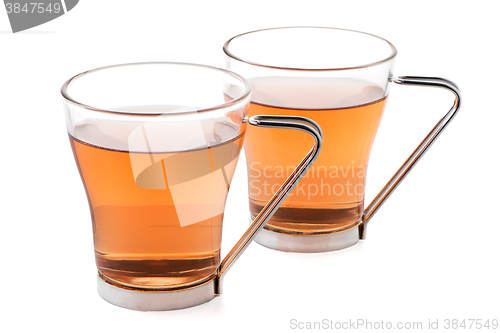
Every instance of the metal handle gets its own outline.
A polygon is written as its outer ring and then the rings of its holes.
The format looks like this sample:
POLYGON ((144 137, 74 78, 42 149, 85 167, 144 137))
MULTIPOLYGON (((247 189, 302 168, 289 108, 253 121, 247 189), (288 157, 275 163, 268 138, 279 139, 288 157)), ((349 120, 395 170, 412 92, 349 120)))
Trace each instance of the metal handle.
POLYGON ((458 86, 452 82, 443 78, 433 77, 402 76, 391 78, 391 81, 397 84, 407 85, 428 86, 442 88, 446 89, 454 93, 455 99, 453 106, 437 124, 408 158, 395 174, 365 210, 362 217, 362 221, 359 227, 359 233, 360 239, 365 239, 366 235, 366 228, 369 221, 387 199, 401 182, 404 178, 437 138, 454 117, 460 108, 461 102, 460 92, 458 86))
POLYGON ((322 133, 321 129, 317 123, 307 118, 294 116, 254 116, 249 119, 249 124, 258 127, 279 128, 300 130, 309 134, 315 139, 315 144, 293 172, 286 180, 254 220, 251 225, 237 243, 222 261, 220 267, 216 287, 216 294, 222 293, 222 279, 227 272, 246 249, 253 240, 280 206, 288 195, 293 189, 317 158, 321 149, 322 139, 322 133))

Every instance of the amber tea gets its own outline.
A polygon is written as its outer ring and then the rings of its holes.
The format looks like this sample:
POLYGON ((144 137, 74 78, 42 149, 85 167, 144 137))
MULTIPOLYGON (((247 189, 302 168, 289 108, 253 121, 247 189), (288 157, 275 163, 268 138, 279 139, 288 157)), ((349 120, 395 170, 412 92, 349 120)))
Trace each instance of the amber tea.
MULTIPOLYGON (((215 124, 211 139, 221 141, 211 143, 208 147, 174 152, 156 151, 153 145, 154 135, 145 135, 143 125, 131 132, 127 146, 140 148, 142 142, 145 149, 137 151, 104 148, 108 146, 120 147, 120 143, 110 138, 89 125, 77 126, 74 131, 81 138, 91 135, 101 146, 90 144, 70 136, 71 145, 88 197, 91 210, 97 268, 101 277, 112 283, 137 288, 173 288, 198 283, 213 276, 220 263, 220 249, 224 206, 243 140, 244 132, 240 134, 226 124, 223 128, 215 124), (226 142, 222 138, 232 138, 226 142)), ((119 137, 114 128, 111 137, 119 137)))
MULTIPOLYGON (((362 80, 344 79, 269 78, 253 79, 254 92, 250 108, 250 116, 258 114, 267 115, 291 115, 307 117, 315 121, 321 126, 324 135, 322 150, 318 158, 301 181, 266 225, 266 229, 288 233, 326 233, 338 231, 348 228, 358 223, 364 208, 364 198, 367 166, 370 152, 386 103, 383 90, 362 80)), ((254 218, 314 143, 312 138, 304 132, 249 128, 245 144, 248 172, 249 200, 251 214, 254 218)))

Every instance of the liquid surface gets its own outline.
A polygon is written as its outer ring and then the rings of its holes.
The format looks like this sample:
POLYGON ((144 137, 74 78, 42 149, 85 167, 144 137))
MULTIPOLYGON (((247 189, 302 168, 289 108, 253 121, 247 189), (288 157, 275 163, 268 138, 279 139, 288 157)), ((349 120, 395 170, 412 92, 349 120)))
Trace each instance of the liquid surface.
MULTIPOLYGON (((215 274, 219 264, 223 214, 230 183, 235 170, 244 135, 233 130, 233 140, 209 144, 205 147, 179 152, 148 152, 117 150, 86 143, 70 135, 71 146, 86 190, 91 210, 97 268, 101 276, 112 283, 142 289, 168 289, 188 286, 208 279, 215 274)), ((91 137, 106 146, 116 144, 112 140, 106 143, 106 136, 95 134, 91 137)), ((88 129, 76 127, 75 133, 87 133, 88 129)))
MULTIPOLYGON (((264 228, 280 232, 305 234, 330 233, 348 228, 356 224, 363 212, 367 165, 371 148, 382 116, 386 101, 383 90, 364 81, 343 79, 317 80, 297 78, 256 79, 253 83, 256 91, 252 98, 249 115, 291 115, 307 117, 317 122, 323 130, 323 145, 319 157, 264 228)), ((309 135, 299 131, 248 127, 245 151, 247 159, 249 188, 249 204, 252 217, 255 217, 288 176, 313 146, 315 140, 309 135)))

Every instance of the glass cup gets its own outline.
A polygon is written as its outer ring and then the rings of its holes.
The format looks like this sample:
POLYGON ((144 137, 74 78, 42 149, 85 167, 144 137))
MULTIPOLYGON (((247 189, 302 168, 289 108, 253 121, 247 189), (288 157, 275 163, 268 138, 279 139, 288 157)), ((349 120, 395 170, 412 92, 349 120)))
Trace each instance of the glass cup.
POLYGON ((98 292, 105 300, 123 307, 141 310, 167 310, 183 308, 209 301, 221 293, 221 279, 276 210, 318 155, 321 147, 321 131, 315 123, 304 118, 259 116, 248 119, 247 114, 252 87, 247 80, 229 71, 201 65, 178 63, 137 63, 104 67, 82 73, 68 80, 62 87, 67 128, 74 157, 86 191, 91 213, 98 278, 98 292), (247 122, 254 126, 295 129, 310 134, 314 142, 300 165, 271 200, 240 240, 222 261, 220 254, 223 217, 227 195, 247 129, 247 122))
MULTIPOLYGON (((340 29, 312 27, 289 27, 261 30, 242 34, 228 40, 223 47, 227 68, 249 79, 253 88, 249 114, 274 115, 278 116, 291 115, 308 117, 320 124, 324 134, 323 148, 319 157, 302 181, 289 196, 256 239, 258 243, 273 249, 296 252, 321 252, 341 249, 355 244, 365 237, 366 225, 369 220, 458 111, 460 104, 460 94, 457 86, 448 80, 432 77, 394 77, 393 72, 396 49, 389 41, 370 34, 340 29), (364 201, 367 167, 371 149, 389 94, 390 82, 408 85, 420 85, 444 88, 453 92, 455 96, 453 107, 438 123, 367 208, 364 201)), ((290 173, 311 144, 311 139, 302 133, 290 131, 258 130, 249 127, 245 148, 248 170, 249 204, 252 218, 256 216, 290 173)))

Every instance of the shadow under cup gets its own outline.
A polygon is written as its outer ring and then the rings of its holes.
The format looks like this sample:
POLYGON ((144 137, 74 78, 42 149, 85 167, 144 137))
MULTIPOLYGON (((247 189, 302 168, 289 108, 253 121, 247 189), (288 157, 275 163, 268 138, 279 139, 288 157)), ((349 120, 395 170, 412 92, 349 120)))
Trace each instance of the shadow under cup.
MULTIPOLYGON (((325 28, 293 27, 257 31, 237 36, 227 42, 224 47, 227 68, 249 79, 253 88, 249 115, 293 115, 307 117, 317 122, 323 131, 323 144, 321 153, 311 168, 267 224, 265 229, 283 234, 298 235, 317 235, 337 233, 359 225, 364 209, 364 199, 367 169, 370 151, 382 117, 388 94, 389 80, 396 52, 394 46, 382 38, 367 34, 345 30, 325 28)), ((249 201, 251 216, 255 217, 283 181, 291 172, 311 145, 313 140, 303 133, 292 131, 255 130, 249 127, 245 147, 248 169, 249 201)))
POLYGON ((228 192, 242 146, 246 128, 245 118, 249 102, 250 87, 237 76, 226 71, 199 65, 168 63, 140 63, 106 67, 77 75, 64 84, 62 89, 68 134, 79 171, 86 191, 91 212, 96 262, 100 277, 110 284, 140 290, 170 290, 197 285, 213 278, 219 268, 223 213, 228 192))

